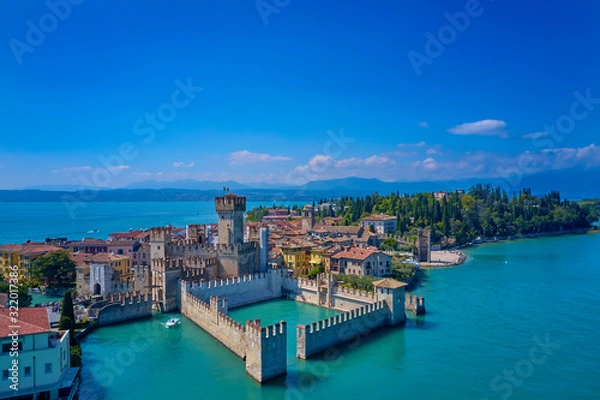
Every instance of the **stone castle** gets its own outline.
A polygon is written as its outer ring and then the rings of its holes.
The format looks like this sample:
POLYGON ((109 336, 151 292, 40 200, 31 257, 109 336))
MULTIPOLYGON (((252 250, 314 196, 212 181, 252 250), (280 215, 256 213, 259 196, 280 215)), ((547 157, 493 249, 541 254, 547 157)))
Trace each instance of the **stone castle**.
POLYGON ((261 232, 259 241, 244 242, 244 216, 246 209, 246 197, 229 194, 215 198, 215 206, 218 217, 218 244, 210 244, 208 226, 194 225, 187 225, 185 240, 175 240, 172 227, 160 227, 151 229, 150 243, 151 261, 149 277, 152 296, 158 309, 165 311, 173 311, 180 308, 180 286, 179 281, 183 279, 204 280, 226 279, 232 277, 262 272, 266 271, 266 261, 267 231, 261 232))
MULTIPOLYGON (((187 225, 185 239, 176 234, 171 227, 152 228, 150 236, 151 266, 136 269, 135 283, 150 288, 150 294, 143 298, 138 294, 97 306, 97 320, 105 324, 150 315, 150 302, 160 311, 179 311, 243 360, 248 374, 260 383, 285 375, 287 371, 287 325, 285 320, 269 326, 261 326, 260 320, 251 320, 242 325, 227 316, 229 309, 272 299, 283 298, 339 310, 342 314, 306 325, 296 326, 296 357, 305 359, 383 327, 403 325, 406 320, 405 309, 419 315, 425 312, 424 299, 405 294, 405 284, 389 278, 374 282, 374 293, 346 288, 337 284, 334 275, 322 273, 314 280, 294 277, 285 270, 267 268, 268 231, 263 227, 255 239, 244 242, 244 214, 246 210, 246 198, 232 194, 215 198, 216 211, 218 215, 218 244, 211 243, 210 225, 187 225)), ((303 223, 308 227, 314 223, 314 213, 311 206, 302 209, 303 223)))
POLYGON ((287 374, 287 326, 284 320, 269 326, 261 326, 260 320, 247 321, 244 326, 227 316, 229 309, 272 299, 284 298, 318 306, 336 309, 343 312, 333 317, 296 327, 296 357, 306 359, 383 327, 403 325, 406 319, 405 309, 422 315, 425 311, 424 299, 405 294, 405 284, 389 278, 374 282, 375 292, 367 292, 338 286, 331 274, 320 274, 316 280, 292 277, 280 269, 271 269, 266 272, 213 281, 187 279, 181 280, 181 313, 212 336, 244 361, 249 375, 261 383, 287 374))

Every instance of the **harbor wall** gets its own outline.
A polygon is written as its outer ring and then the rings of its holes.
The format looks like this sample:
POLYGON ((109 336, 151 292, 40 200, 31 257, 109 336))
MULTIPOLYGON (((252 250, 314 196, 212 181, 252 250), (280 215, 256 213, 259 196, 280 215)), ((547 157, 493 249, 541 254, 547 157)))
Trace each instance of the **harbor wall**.
POLYGON ((298 358, 304 359, 351 340, 358 336, 364 335, 372 331, 388 325, 388 318, 390 311, 385 301, 380 301, 373 304, 366 305, 320 321, 305 325, 301 324, 297 325, 297 347, 296 354, 298 358))
POLYGON ((270 270, 265 273, 259 273, 232 278, 209 281, 189 281, 186 290, 194 296, 205 302, 209 301, 210 297, 217 296, 228 299, 228 307, 233 308, 247 305, 263 301, 282 297, 282 291, 284 276, 283 270, 270 270))
POLYGON ((111 294, 107 304, 101 304, 101 307, 94 310, 94 318, 98 326, 102 326, 132 320, 149 317, 152 315, 152 297, 148 294, 143 295, 139 293, 127 292, 125 293, 111 294))
POLYGON ((416 315, 422 315, 426 313, 425 304, 425 299, 422 297, 414 296, 407 293, 405 296, 405 310, 412 311, 416 315))
MULTIPOLYGON (((246 362, 246 372, 253 378, 261 383, 285 374, 287 370, 287 325, 284 321, 265 327, 260 327, 260 320, 248 321, 244 326, 235 321, 228 316, 228 301, 215 296, 210 297, 208 304, 188 292, 182 294, 181 313, 188 318, 239 357, 246 362)), ((187 287, 182 283, 182 291, 187 287)))

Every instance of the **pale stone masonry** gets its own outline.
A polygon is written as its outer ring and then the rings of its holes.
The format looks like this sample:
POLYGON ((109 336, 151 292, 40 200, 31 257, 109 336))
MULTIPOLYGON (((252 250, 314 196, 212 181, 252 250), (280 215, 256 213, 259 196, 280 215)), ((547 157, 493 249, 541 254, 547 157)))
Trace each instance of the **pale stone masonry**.
POLYGON ((405 284, 388 278, 374 282, 375 289, 373 293, 337 286, 331 274, 320 274, 317 280, 290 277, 282 270, 269 270, 269 272, 207 282, 196 280, 181 280, 181 312, 204 330, 245 361, 247 373, 260 383, 286 374, 287 328, 285 321, 266 327, 260 327, 260 320, 248 321, 244 327, 227 316, 228 309, 277 298, 287 298, 306 303, 345 311, 343 314, 308 325, 298 325, 296 355, 301 358, 306 358, 352 339, 383 327, 402 325, 406 320, 405 307, 416 313, 424 312, 424 299, 405 295, 405 284))
POLYGON ((260 320, 249 321, 243 326, 227 316, 228 309, 227 300, 219 297, 210 297, 210 304, 206 303, 187 292, 182 300, 181 310, 183 314, 229 349, 246 363, 246 372, 257 381, 261 383, 285 374, 287 370, 287 325, 285 321, 265 327, 260 327, 260 320))

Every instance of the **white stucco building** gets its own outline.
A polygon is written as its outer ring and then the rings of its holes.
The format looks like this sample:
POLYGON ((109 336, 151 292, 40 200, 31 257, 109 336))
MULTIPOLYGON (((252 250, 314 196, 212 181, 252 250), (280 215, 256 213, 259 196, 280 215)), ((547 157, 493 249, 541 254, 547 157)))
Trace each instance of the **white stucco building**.
POLYGON ((0 369, 2 373, 0 380, 0 399, 45 399, 49 400, 72 399, 78 389, 79 381, 79 368, 72 368, 70 362, 70 354, 69 331, 50 330, 46 308, 21 308, 18 312, 17 328, 13 328, 15 323, 9 309, 0 309, 0 342, 2 349, 0 356, 0 369), (14 390, 16 382, 18 391, 14 390))
POLYGON ((373 215, 366 217, 360 219, 360 225, 366 229, 370 229, 370 226, 373 226, 376 233, 383 235, 389 233, 395 233, 397 229, 397 224, 396 217, 382 214, 373 215))

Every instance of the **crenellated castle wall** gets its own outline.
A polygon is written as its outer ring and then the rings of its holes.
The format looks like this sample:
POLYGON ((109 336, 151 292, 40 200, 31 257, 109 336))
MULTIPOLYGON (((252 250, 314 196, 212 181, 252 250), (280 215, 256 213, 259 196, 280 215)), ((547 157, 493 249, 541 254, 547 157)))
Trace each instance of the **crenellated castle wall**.
POLYGON ((107 325, 135 319, 150 317, 152 308, 152 296, 147 294, 142 294, 139 292, 124 292, 110 295, 110 299, 98 306, 94 311, 89 313, 96 318, 95 319, 98 325, 107 325))
POLYGON ((287 370, 287 360, 286 356, 287 344, 287 326, 284 320, 268 327, 260 327, 260 320, 249 321, 243 326, 227 316, 228 308, 228 301, 219 297, 211 296, 208 304, 185 290, 190 286, 182 282, 182 298, 181 313, 187 317, 221 343, 235 354, 246 362, 246 372, 260 383, 285 374, 287 370))
POLYGON ((186 291, 203 301, 208 302, 211 296, 219 296, 228 299, 228 304, 230 308, 238 307, 263 301, 282 297, 282 291, 284 276, 284 272, 280 270, 271 270, 266 273, 259 273, 232 278, 209 281, 188 281, 186 291))
POLYGON ((297 345, 296 354, 298 358, 304 359, 351 340, 358 336, 364 335, 371 331, 382 327, 388 325, 390 312, 389 308, 385 301, 379 301, 373 304, 365 305, 342 314, 327 318, 317 322, 305 325, 297 324, 297 345))
POLYGON ((425 299, 422 297, 414 296, 407 293, 405 296, 405 309, 412 312, 416 315, 421 315, 426 313, 425 303, 425 299))
POLYGON ((187 317, 220 342, 240 358, 244 359, 246 354, 245 335, 245 327, 227 316, 227 299, 222 300, 218 297, 211 297, 208 304, 188 293, 186 293, 181 305, 181 313, 187 317))

